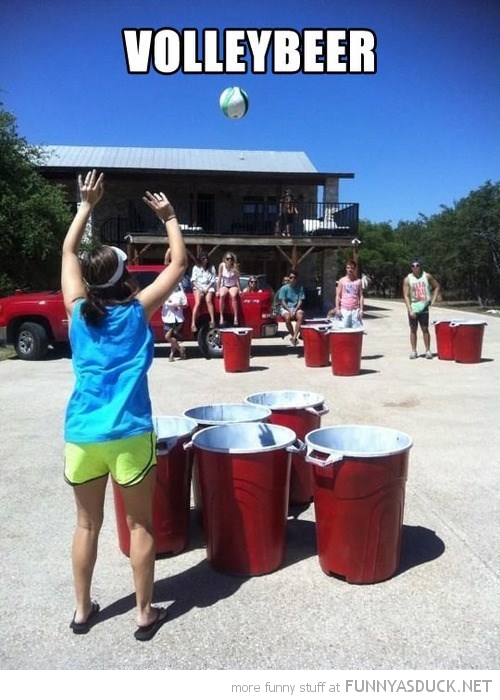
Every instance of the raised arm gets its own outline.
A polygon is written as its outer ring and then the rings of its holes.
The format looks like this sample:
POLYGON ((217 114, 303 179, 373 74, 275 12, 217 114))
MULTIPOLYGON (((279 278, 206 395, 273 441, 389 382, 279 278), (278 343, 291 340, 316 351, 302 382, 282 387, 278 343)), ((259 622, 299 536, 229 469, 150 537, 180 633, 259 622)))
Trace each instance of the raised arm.
POLYGON ((65 308, 68 315, 70 315, 74 302, 87 294, 78 257, 78 253, 83 235, 91 213, 94 207, 102 197, 104 190, 104 174, 97 175, 93 169, 86 174, 85 181, 79 173, 78 182, 81 198, 81 203, 64 239, 62 249, 61 280, 61 286, 65 308))
POLYGON ((163 192, 153 193, 147 191, 143 200, 155 213, 165 226, 170 250, 170 261, 168 265, 152 283, 138 293, 137 298, 144 307, 146 317, 149 321, 152 315, 170 295, 182 278, 187 267, 187 256, 184 242, 173 207, 163 192))

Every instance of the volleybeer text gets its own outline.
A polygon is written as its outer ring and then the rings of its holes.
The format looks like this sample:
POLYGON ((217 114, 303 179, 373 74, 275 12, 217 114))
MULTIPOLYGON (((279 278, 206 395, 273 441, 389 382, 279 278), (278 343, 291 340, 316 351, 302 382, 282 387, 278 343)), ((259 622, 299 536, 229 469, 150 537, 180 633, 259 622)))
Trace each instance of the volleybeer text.
POLYGON ((375 33, 369 29, 349 29, 341 28, 296 30, 292 29, 185 29, 163 28, 156 30, 149 28, 123 28, 122 33, 127 69, 130 74, 148 74, 151 68, 161 74, 169 75, 180 71, 186 74, 244 74, 248 72, 255 74, 264 74, 269 71, 275 74, 322 74, 346 73, 351 74, 375 74, 377 69, 376 40, 375 33))

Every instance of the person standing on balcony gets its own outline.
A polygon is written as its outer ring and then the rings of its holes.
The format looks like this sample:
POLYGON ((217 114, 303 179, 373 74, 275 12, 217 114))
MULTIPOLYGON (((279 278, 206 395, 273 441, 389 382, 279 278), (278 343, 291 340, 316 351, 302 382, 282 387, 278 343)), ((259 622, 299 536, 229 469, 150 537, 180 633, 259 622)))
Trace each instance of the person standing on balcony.
POLYGON ((287 329, 291 337, 291 345, 296 346, 298 341, 301 327, 304 317, 304 312, 301 307, 305 299, 305 293, 303 287, 298 282, 298 272, 293 270, 288 274, 289 282, 280 288, 278 296, 281 303, 280 314, 283 318, 287 329), (295 321, 295 329, 293 326, 293 321, 295 321))
POLYGON ((410 332, 410 344, 411 348, 410 359, 417 359, 417 330, 420 325, 424 343, 426 359, 432 359, 433 355, 430 349, 429 316, 429 308, 437 299, 440 289, 440 285, 431 274, 424 271, 420 260, 414 259, 411 263, 411 273, 404 278, 403 285, 403 294, 408 313, 410 332))
POLYGON ((220 325, 224 325, 224 313, 227 295, 231 298, 233 314, 233 325, 239 326, 239 296, 240 294, 239 269, 235 254, 231 252, 226 252, 218 268, 218 281, 216 294, 219 298, 219 307, 220 325))
POLYGON ((137 628, 133 636, 139 641, 149 641, 166 621, 166 609, 152 606, 154 582, 155 546, 153 527, 153 495, 156 482, 156 451, 147 374, 154 355, 154 339, 150 325, 151 317, 178 284, 186 268, 186 251, 173 206, 164 194, 147 192, 143 199, 165 226, 171 253, 171 263, 142 291, 127 269, 125 252, 117 248, 101 245, 80 256, 80 246, 90 215, 104 193, 104 175, 88 171, 84 180, 78 175, 81 204, 67 232, 62 247, 61 288, 68 321, 75 385, 67 405, 64 428, 65 450, 64 479, 73 489, 76 507, 76 524, 73 537, 72 560, 76 607, 70 628, 75 634, 87 634, 97 620, 100 607, 91 597, 92 578, 97 557, 99 535, 103 521, 106 486, 110 473, 122 496, 130 535, 130 560, 135 588, 137 628))
POLYGON ((192 317, 191 330, 193 334, 197 332, 196 318, 203 298, 206 304, 210 319, 210 328, 215 328, 215 321, 214 298, 216 290, 216 274, 215 267, 211 265, 207 253, 201 252, 198 257, 198 264, 193 266, 191 277, 191 282, 195 301, 192 313, 192 317))
POLYGON ((329 317, 333 316, 341 319, 341 327, 346 328, 358 328, 362 326, 364 299, 362 284, 362 280, 358 277, 357 264, 354 260, 348 260, 346 264, 346 274, 338 281, 336 291, 335 307, 328 312, 329 317))
POLYGON ((284 194, 280 201, 280 206, 279 229, 283 237, 290 237, 293 231, 294 227, 295 218, 298 213, 292 193, 291 189, 286 189, 284 194))

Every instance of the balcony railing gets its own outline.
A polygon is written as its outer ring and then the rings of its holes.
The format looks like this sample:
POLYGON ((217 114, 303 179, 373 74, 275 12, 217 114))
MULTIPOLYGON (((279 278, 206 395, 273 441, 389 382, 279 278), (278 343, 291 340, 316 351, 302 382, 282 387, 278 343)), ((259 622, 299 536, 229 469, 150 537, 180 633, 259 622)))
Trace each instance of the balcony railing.
MULTIPOLYGON (((243 202, 238 213, 229 217, 226 213, 220 217, 216 216, 217 204, 211 201, 187 202, 176 202, 176 210, 180 226, 185 236, 210 235, 240 237, 281 235, 281 225, 277 203, 243 202)), ((294 217, 291 232, 292 238, 311 237, 323 237, 356 236, 358 230, 359 214, 359 205, 354 203, 296 202, 297 213, 294 217)), ((138 235, 159 236, 164 235, 164 229, 154 215, 148 212, 139 215, 131 206, 128 217, 112 217, 103 222, 99 230, 101 240, 108 243, 123 243, 127 234, 138 235)))

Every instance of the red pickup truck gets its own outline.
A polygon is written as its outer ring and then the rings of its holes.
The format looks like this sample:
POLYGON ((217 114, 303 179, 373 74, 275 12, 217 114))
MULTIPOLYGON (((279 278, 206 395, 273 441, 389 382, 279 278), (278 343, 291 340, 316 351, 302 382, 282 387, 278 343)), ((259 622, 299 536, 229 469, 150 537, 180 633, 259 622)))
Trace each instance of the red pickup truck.
MULTIPOLYGON (((26 360, 39 360, 44 358, 49 347, 68 342, 68 322, 63 304, 61 291, 59 292, 17 293, 12 296, 0 298, 0 338, 9 344, 13 345, 19 358, 26 360)), ((265 338, 274 337, 278 331, 278 324, 272 310, 273 290, 261 282, 262 290, 258 292, 244 293, 240 295, 240 326, 252 328, 252 338, 265 338)), ((205 307, 201 306, 198 314, 196 339, 201 352, 207 358, 223 356, 218 328, 210 329, 208 313, 205 307)), ((129 267, 130 272, 136 276, 141 287, 147 286, 164 267, 157 265, 137 265, 129 267)), ((194 339, 191 329, 191 312, 194 305, 194 295, 187 291, 188 306, 183 327, 183 339, 188 340, 194 339)), ((151 323, 156 343, 165 342, 160 309, 153 316, 151 323)), ((227 313, 224 318, 228 324, 232 323, 232 313, 227 313)), ((218 297, 215 301, 216 311, 218 316, 218 297)), ((242 276, 242 286, 248 277, 242 276)))

